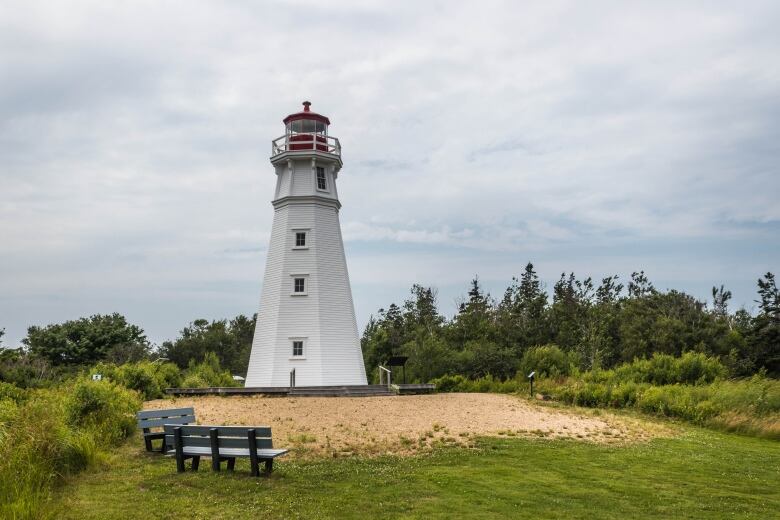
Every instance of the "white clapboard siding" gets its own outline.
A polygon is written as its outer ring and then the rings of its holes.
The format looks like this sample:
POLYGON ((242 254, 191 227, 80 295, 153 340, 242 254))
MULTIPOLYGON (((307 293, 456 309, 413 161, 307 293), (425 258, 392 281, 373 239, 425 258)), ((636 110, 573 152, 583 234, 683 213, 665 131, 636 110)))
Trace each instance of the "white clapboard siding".
POLYGON ((274 204, 275 211, 259 311, 245 385, 267 387, 289 386, 290 371, 295 368, 297 386, 366 384, 366 377, 357 328, 338 215, 339 205, 335 183, 340 162, 317 154, 296 153, 295 157, 275 164, 277 181, 274 204), (292 296, 294 274, 306 277, 307 296, 292 296), (325 191, 316 189, 315 166, 325 167, 328 187, 325 191), (304 338, 304 359, 292 359, 292 338, 304 338), (307 234, 306 249, 295 249, 295 230, 305 230, 307 234))

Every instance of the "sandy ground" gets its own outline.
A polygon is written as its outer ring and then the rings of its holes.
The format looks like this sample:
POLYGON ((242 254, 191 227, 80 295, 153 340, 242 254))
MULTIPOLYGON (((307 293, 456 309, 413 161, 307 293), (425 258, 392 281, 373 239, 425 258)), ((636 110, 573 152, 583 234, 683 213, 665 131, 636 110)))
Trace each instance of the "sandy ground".
POLYGON ((594 415, 585 415, 574 411, 539 405, 514 396, 495 394, 447 394, 394 397, 328 398, 313 397, 213 396, 158 400, 146 402, 145 409, 194 406, 199 424, 272 426, 275 445, 295 448, 290 454, 297 457, 397 454, 413 454, 441 445, 453 444, 473 448, 475 436, 526 436, 556 438, 567 437, 602 443, 621 443, 639 441, 668 433, 655 426, 637 420, 596 411, 594 415))

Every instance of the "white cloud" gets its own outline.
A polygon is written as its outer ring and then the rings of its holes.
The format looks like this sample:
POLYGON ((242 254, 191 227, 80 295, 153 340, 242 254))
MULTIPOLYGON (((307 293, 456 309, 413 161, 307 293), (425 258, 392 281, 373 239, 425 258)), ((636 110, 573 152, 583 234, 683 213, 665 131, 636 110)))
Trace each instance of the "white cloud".
POLYGON ((307 97, 333 120, 332 131, 344 144, 345 166, 339 181, 345 239, 365 265, 352 264, 358 285, 386 272, 396 254, 406 258, 406 272, 452 284, 465 273, 510 274, 514 265, 533 257, 578 272, 603 265, 628 273, 642 257, 657 267, 657 276, 679 279, 682 288, 705 263, 707 272, 741 284, 778 265, 779 192, 780 134, 780 41, 775 26, 780 10, 775 2, 727 3, 651 2, 627 5, 604 2, 342 2, 209 3, 205 2, 134 4, 24 2, 0 7, 0 326, 18 340, 27 325, 89 310, 127 309, 160 338, 174 334, 186 312, 250 312, 255 308, 272 213, 273 173, 267 162, 270 140, 282 132, 280 119, 307 97), (221 285, 225 301, 193 307, 191 291, 221 285), (169 306, 133 299, 127 291, 154 293, 169 306), (83 289, 60 306, 57 298, 76 287, 83 289), (597 249, 610 252, 611 257, 588 261, 597 249), (23 313, 14 302, 30 300, 23 313))

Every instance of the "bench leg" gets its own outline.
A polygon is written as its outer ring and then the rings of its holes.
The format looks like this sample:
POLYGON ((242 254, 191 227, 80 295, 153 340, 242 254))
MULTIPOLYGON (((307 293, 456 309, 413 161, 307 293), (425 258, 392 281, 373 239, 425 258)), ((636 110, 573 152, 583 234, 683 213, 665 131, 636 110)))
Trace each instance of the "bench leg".
POLYGON ((213 455, 211 461, 212 471, 219 472, 221 468, 221 462, 219 457, 213 457, 213 455))
POLYGON ((248 439, 248 445, 250 458, 251 472, 251 476, 255 477, 259 477, 259 464, 257 452, 257 448, 256 433, 254 429, 247 429, 248 439))
POLYGON ((177 472, 181 473, 186 471, 185 470, 185 460, 183 456, 178 453, 176 455, 177 472))
POLYGON ((153 451, 152 440, 151 438, 144 438, 145 444, 145 448, 147 452, 151 452, 153 451))
POLYGON ((227 460, 227 470, 230 471, 234 471, 235 463, 236 458, 230 458, 228 459, 227 460))
POLYGON ((185 458, 183 454, 183 445, 182 438, 181 427, 174 427, 174 441, 175 453, 177 465, 177 471, 181 473, 185 471, 185 458))
POLYGON ((192 459, 192 471, 198 471, 200 459, 200 456, 193 456, 192 459))
POLYGON ((270 476, 273 470, 273 460, 274 459, 270 458, 269 459, 265 459, 265 476, 270 476))

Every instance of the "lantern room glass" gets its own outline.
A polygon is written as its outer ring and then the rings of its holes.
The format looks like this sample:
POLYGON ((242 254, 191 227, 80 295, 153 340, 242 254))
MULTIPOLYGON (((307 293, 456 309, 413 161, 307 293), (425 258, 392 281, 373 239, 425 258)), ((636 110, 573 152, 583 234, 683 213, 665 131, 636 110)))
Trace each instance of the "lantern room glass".
POLYGON ((327 125, 322 121, 306 119, 290 121, 286 126, 287 135, 306 134, 312 134, 326 136, 327 134, 327 125))

